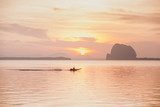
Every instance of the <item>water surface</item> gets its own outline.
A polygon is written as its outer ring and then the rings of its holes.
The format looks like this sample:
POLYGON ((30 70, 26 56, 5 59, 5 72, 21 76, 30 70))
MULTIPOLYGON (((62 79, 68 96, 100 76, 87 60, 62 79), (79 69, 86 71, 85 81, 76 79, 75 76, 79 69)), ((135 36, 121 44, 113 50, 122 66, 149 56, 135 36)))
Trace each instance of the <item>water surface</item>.
POLYGON ((0 61, 0 107, 160 107, 160 61, 33 61, 29 60, 17 61, 11 61, 0 61), (83 68, 79 71, 75 72, 70 72, 68 69, 72 67, 83 68), (61 71, 57 71, 54 69, 62 69, 61 71), (28 69, 26 70, 20 70, 22 69, 28 69))

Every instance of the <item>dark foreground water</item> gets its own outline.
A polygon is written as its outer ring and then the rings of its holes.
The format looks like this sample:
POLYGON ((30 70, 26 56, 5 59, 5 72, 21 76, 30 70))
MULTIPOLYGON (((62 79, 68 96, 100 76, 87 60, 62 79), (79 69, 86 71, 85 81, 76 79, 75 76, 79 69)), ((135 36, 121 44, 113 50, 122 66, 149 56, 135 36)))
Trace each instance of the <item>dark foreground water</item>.
POLYGON ((0 61, 0 107, 160 107, 160 61, 0 61), (68 69, 74 66, 77 68, 83 68, 79 71, 75 72, 70 72, 68 69))

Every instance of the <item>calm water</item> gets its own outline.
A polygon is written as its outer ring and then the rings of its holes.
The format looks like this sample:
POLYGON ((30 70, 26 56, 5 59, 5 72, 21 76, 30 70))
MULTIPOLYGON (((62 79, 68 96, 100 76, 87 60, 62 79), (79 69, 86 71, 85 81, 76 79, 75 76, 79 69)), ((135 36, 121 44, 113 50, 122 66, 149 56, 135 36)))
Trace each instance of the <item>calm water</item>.
POLYGON ((0 107, 160 107, 160 61, 0 61, 0 107), (81 70, 76 72, 72 72, 68 71, 69 68, 74 66, 78 68, 82 68, 81 70), (62 71, 56 71, 53 69, 62 69, 62 71))

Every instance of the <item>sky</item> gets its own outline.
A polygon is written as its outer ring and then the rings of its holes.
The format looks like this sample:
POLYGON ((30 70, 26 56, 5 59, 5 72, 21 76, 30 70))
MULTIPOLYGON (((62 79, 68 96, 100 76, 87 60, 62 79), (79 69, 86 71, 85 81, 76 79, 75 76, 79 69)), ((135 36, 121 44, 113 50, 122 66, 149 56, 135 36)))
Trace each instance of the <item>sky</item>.
POLYGON ((56 57, 60 56, 69 57, 73 59, 105 59, 107 53, 110 53, 112 46, 116 43, 120 43, 130 45, 134 48, 137 53, 137 57, 160 57, 160 0, 0 0, 0 56, 8 57, 9 56, 16 57, 20 56, 27 57, 56 57))

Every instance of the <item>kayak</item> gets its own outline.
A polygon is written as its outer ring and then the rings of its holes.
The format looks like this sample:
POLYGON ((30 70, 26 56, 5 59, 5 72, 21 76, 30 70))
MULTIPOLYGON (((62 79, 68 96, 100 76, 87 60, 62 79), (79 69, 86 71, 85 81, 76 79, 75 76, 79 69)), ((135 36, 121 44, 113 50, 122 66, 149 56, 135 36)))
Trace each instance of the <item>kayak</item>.
POLYGON ((77 71, 81 69, 82 68, 77 69, 71 68, 70 71, 77 71))

